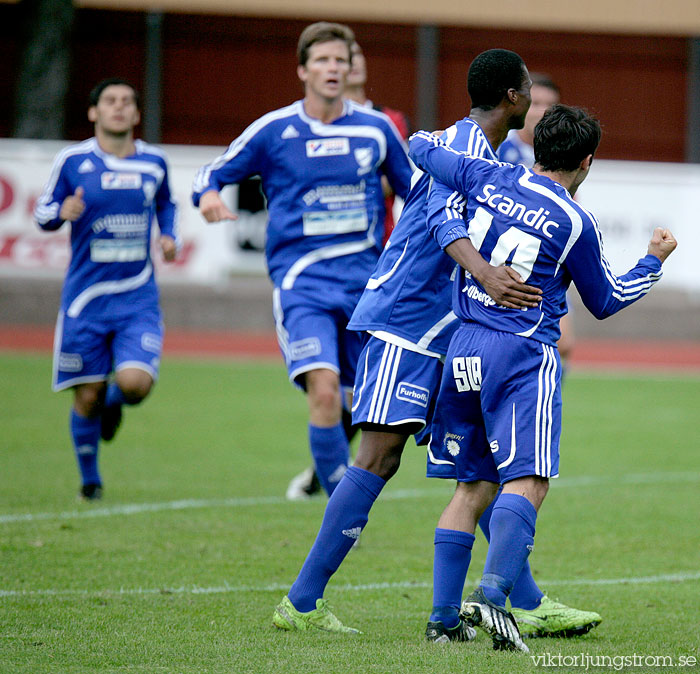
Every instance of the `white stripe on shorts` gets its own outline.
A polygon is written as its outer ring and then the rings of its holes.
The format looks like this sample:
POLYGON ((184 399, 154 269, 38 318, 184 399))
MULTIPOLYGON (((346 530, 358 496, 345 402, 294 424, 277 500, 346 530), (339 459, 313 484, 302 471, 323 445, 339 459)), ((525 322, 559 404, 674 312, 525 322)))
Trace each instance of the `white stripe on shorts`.
POLYGON ((556 376, 557 366, 556 355, 552 346, 543 345, 543 357, 538 376, 538 391, 536 412, 535 439, 535 474, 544 477, 551 477, 551 441, 553 420, 552 415, 552 409, 556 385, 556 376))
POLYGON ((368 422, 380 424, 384 424, 388 413, 388 409, 391 399, 401 355, 403 349, 393 344, 385 343, 379 370, 368 414, 368 422))

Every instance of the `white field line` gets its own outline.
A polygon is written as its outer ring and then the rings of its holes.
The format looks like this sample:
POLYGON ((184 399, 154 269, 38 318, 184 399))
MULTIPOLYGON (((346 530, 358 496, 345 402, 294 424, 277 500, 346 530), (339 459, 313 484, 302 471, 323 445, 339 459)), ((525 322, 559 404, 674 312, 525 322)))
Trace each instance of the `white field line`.
MULTIPOLYGON (((278 583, 255 586, 238 586, 225 583, 219 586, 203 587, 194 585, 190 586, 150 588, 126 588, 97 590, 73 589, 2 590, 0 590, 0 598, 59 596, 97 596, 108 595, 121 596, 172 594, 186 595, 261 592, 286 592, 291 585, 278 583)), ((696 581, 700 580, 700 572, 681 572, 676 573, 637 577, 629 577, 598 579, 590 579, 580 578, 564 580, 542 580, 537 583, 543 587, 566 586, 601 586, 632 585, 696 581)), ((416 588, 421 589, 432 589, 432 583, 424 582, 402 581, 403 582, 364 584, 348 584, 333 586, 332 592, 354 592, 391 590, 416 588)))
MULTIPOLYGON (((305 505, 310 502, 293 503, 280 496, 220 499, 191 499, 154 503, 127 504, 104 507, 92 507, 87 504, 80 510, 57 512, 20 513, 0 515, 0 524, 54 520, 91 519, 123 515, 133 515, 149 512, 172 511, 208 508, 231 508, 250 507, 262 505, 284 505, 289 508, 295 505, 305 505)), ((700 472, 666 472, 664 473, 642 473, 617 476, 583 476, 568 478, 551 479, 550 488, 572 488, 606 486, 682 483, 700 482, 700 472)), ((405 500, 435 497, 443 497, 449 492, 440 488, 431 489, 388 490, 379 497, 383 500, 405 500)))

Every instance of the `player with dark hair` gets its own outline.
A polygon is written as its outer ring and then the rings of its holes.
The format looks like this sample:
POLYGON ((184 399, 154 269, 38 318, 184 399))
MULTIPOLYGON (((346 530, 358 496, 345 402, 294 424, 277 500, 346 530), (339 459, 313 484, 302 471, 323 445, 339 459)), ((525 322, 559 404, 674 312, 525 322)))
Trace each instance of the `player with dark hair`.
POLYGON ((177 247, 177 210, 170 193, 167 161, 161 150, 132 137, 140 118, 137 90, 125 80, 113 78, 99 82, 91 92, 87 118, 94 123, 95 137, 61 151, 55 159, 50 178, 37 203, 34 216, 42 230, 57 230, 66 222, 71 223, 71 261, 65 278, 55 337, 53 390, 74 389, 74 402, 70 417, 70 429, 82 480, 80 495, 85 500, 99 499, 102 494, 102 482, 98 468, 98 440, 112 440, 120 423, 122 404, 138 405, 149 393, 158 374, 163 332, 158 293, 150 253, 151 231, 154 215, 158 221, 161 250, 165 261, 174 261, 177 247))
MULTIPOLYGON (((429 450, 437 462, 450 467, 458 480, 457 489, 437 524, 456 535, 473 535, 478 519, 502 483, 503 490, 494 507, 490 522, 491 538, 483 576, 477 589, 461 605, 461 619, 492 634, 495 648, 527 651, 514 617, 505 609, 506 601, 533 547, 537 513, 547 492, 550 478, 558 477, 561 418, 560 363, 556 347, 561 316, 566 312, 565 292, 573 280, 586 307, 599 319, 612 315, 642 297, 661 276, 661 265, 677 245, 669 230, 655 229, 646 254, 626 275, 615 276, 604 257, 596 218, 571 198, 588 174, 600 137, 600 124, 583 110, 557 104, 546 113, 535 129, 535 165, 533 170, 458 153, 431 134, 422 131, 412 137, 409 153, 416 165, 467 197, 467 219, 458 225, 446 221, 436 209, 429 209, 428 224, 437 243, 449 253, 455 242, 469 236, 483 258, 493 265, 509 263, 525 281, 543 289, 542 301, 538 307, 511 309, 496 306, 476 279, 459 266, 454 283, 453 308, 461 322, 450 343, 438 397, 429 450)), ((464 581, 470 560, 462 554, 435 568, 436 581, 454 585, 464 581)))
MULTIPOLYGON (((532 81, 531 95, 532 103, 526 116, 523 129, 511 130, 503 143, 498 150, 498 160, 514 164, 521 164, 529 168, 533 166, 535 161, 533 144, 535 127, 549 107, 560 101, 560 89, 550 76, 542 73, 530 73, 532 81)), ((564 376, 573 351, 575 340, 573 321, 571 313, 567 313, 560 321, 561 335, 557 347, 562 363, 564 376)), ((534 625, 521 625, 521 631, 534 631, 538 627, 534 625)))
POLYGON ((549 107, 559 102, 560 98, 560 89, 549 76, 541 73, 531 73, 532 85, 531 92, 532 104, 526 116, 523 128, 509 132, 508 136, 498 150, 498 156, 499 160, 513 164, 522 164, 531 169, 535 161, 533 145, 534 139, 534 128, 549 107))
MULTIPOLYGON (((425 443, 442 369, 442 360, 457 322, 450 308, 451 278, 456 264, 437 247, 426 228, 427 201, 431 181, 428 175, 417 176, 400 218, 353 315, 349 328, 368 331, 371 335, 360 357, 354 393, 353 421, 363 429, 356 459, 329 501, 319 534, 294 585, 275 611, 274 624, 283 629, 305 629, 309 627, 353 632, 335 620, 318 625, 316 606, 324 606, 323 591, 365 525, 371 508, 386 482, 396 473, 407 439, 414 433, 418 443, 425 443)), ((529 74, 521 58, 513 52, 496 48, 478 55, 469 69, 468 88, 473 103, 470 115, 445 131, 444 138, 454 147, 495 160, 495 149, 510 129, 521 126, 529 105, 529 74), (501 94, 500 104, 493 106, 494 93, 484 89, 484 82, 492 81, 501 94), (505 88, 501 70, 511 74, 510 86, 505 88)), ((450 251, 467 264, 495 300, 508 307, 537 306, 539 290, 518 282, 519 276, 509 267, 493 267, 483 260, 467 239, 459 239, 450 251)), ((457 619, 461 590, 454 608, 454 623, 432 618, 425 635, 432 641, 473 639, 475 632, 457 619)), ((436 183, 431 192, 448 220, 460 224, 465 203, 461 195, 436 183)), ((520 583, 522 598, 538 606, 543 595, 526 568, 520 583)), ((562 606, 569 613, 567 625, 589 622, 592 615, 562 606)), ((451 548, 454 540, 441 540, 441 533, 436 531, 436 556, 451 548)), ((470 548, 474 539, 459 543, 459 549, 470 548)), ((488 522, 483 525, 488 538, 488 522)))
POLYGON ((193 200, 208 222, 235 218, 218 195, 221 188, 259 173, 268 208, 266 258, 274 289, 273 300, 278 339, 288 368, 289 379, 308 393, 310 449, 321 485, 331 495, 349 463, 349 446, 342 423, 343 395, 350 392, 363 336, 345 329, 351 314, 381 252, 385 210, 381 177, 386 176, 394 191, 404 198, 408 192, 411 170, 401 138, 385 115, 342 99, 355 35, 344 25, 321 22, 307 26, 299 39, 297 75, 304 84, 304 99, 262 117, 246 129, 221 156, 200 170, 194 182, 193 200))

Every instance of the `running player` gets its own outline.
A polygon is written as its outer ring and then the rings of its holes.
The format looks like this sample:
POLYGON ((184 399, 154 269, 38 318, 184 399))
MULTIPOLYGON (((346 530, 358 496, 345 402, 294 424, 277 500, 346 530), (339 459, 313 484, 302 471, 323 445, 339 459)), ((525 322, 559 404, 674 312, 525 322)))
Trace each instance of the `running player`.
POLYGON ((150 252, 151 231, 154 214, 158 221, 160 247, 165 261, 175 260, 177 245, 177 209, 171 197, 165 155, 158 149, 132 137, 140 119, 138 95, 131 83, 115 78, 102 81, 91 91, 88 118, 94 123, 95 137, 61 151, 54 161, 50 179, 37 203, 33 217, 43 230, 57 230, 66 222, 70 222, 72 255, 65 279, 55 335, 53 377, 53 390, 73 389, 74 400, 70 415, 70 431, 82 479, 80 497, 89 501, 102 496, 102 481, 98 467, 98 440, 112 440, 121 421, 122 404, 139 404, 149 393, 158 375, 163 333, 159 300, 150 252))
MULTIPOLYGON (((601 136, 600 124, 583 110, 558 104, 549 109, 535 129, 535 165, 533 170, 459 154, 430 134, 421 131, 412 138, 409 152, 416 165, 467 197, 467 221, 455 226, 429 207, 429 226, 438 244, 448 252, 455 241, 469 236, 484 259, 495 265, 509 262, 524 280, 543 288, 542 304, 522 311, 496 307, 477 281, 460 267, 454 283, 453 308, 461 322, 450 343, 438 397, 429 450, 435 465, 444 469, 427 472, 432 477, 458 477, 457 489, 437 525, 457 537, 472 536, 478 520, 501 484, 505 485, 490 519, 491 538, 483 576, 478 588, 461 604, 461 619, 492 634, 495 648, 529 651, 521 638, 515 619, 504 606, 533 546, 537 513, 547 493, 550 478, 558 477, 561 418, 560 363, 556 347, 560 317, 566 313, 565 293, 573 279, 586 307, 601 320, 641 299, 661 277, 661 265, 677 245, 670 230, 655 229, 646 254, 625 276, 615 276, 604 257, 596 219, 571 198, 588 173, 601 136)), ((435 570, 436 584, 451 586, 466 573, 469 560, 464 555, 443 561, 435 570)))
POLYGON ((278 338, 291 381, 306 391, 309 405, 309 443, 316 470, 325 492, 331 494, 348 466, 349 446, 342 423, 343 390, 350 392, 361 347, 361 334, 346 330, 347 323, 381 251, 385 212, 381 179, 385 175, 395 193, 404 198, 408 192, 411 170, 402 141, 387 116, 342 99, 350 65, 353 34, 346 26, 321 22, 306 27, 299 40, 297 73, 304 86, 304 99, 261 117, 232 142, 227 152, 199 171, 194 184, 193 200, 209 223, 235 217, 219 197, 220 188, 259 173, 267 200, 269 220, 266 243, 268 270, 274 286, 273 301, 278 338))

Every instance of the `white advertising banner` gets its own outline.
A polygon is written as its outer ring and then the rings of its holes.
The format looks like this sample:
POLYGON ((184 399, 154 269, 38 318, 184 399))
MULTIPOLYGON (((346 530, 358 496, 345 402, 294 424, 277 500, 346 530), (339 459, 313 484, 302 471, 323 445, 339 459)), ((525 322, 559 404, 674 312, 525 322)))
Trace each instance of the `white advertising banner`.
MULTIPOLYGON (((191 203, 191 187, 196 171, 224 151, 224 147, 180 146, 162 146, 169 158, 171 189, 179 207, 179 231, 183 246, 175 264, 162 264, 157 250, 153 255, 162 282, 204 283, 214 285, 225 282, 231 273, 266 274, 264 257, 261 251, 264 236, 265 212, 254 214, 241 210, 239 221, 209 225, 191 203)), ((65 225, 55 233, 42 232, 32 220, 33 207, 49 176, 54 157, 68 142, 1 139, 0 144, 0 274, 5 275, 62 278, 69 259, 69 227, 65 225)), ((238 187, 225 188, 222 196, 235 212, 238 202, 238 187)))
MULTIPOLYGON (((696 207, 700 199, 700 165, 611 161, 595 159, 589 176, 580 189, 577 197, 582 205, 592 211, 600 221, 607 257, 616 272, 624 272, 644 254, 652 231, 657 226, 671 228, 679 242, 679 247, 664 268, 663 287, 691 291, 700 289, 700 264, 691 258, 700 247, 700 227, 696 207)), ((207 224, 190 202, 191 185, 196 171, 223 151, 224 147, 180 146, 163 146, 170 160, 171 188, 180 207, 180 233, 183 245, 179 261, 173 265, 159 265, 159 278, 164 282, 220 284, 233 274, 247 273, 265 274, 265 264, 261 250, 264 239, 265 216, 253 194, 251 207, 250 186, 241 190, 240 219, 234 223, 207 224)), ((32 221, 33 206, 48 178, 54 156, 67 142, 2 139, 0 143, 0 275, 61 277, 68 260, 68 227, 51 234, 40 231, 32 221)), ((224 197, 234 211, 238 208, 240 194, 236 186, 224 191, 224 197)))

